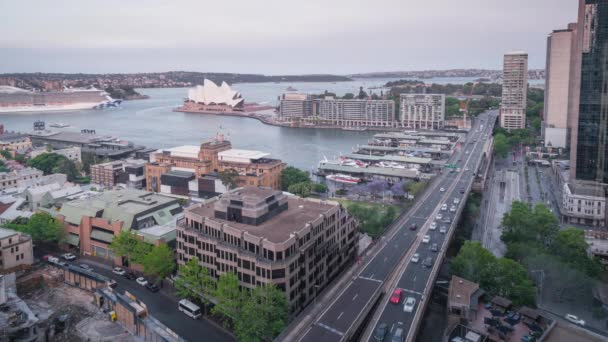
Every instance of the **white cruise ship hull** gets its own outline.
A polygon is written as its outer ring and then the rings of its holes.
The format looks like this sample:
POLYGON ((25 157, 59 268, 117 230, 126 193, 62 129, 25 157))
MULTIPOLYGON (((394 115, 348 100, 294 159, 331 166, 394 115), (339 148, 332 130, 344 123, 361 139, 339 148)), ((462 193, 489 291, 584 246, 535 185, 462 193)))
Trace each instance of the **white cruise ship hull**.
POLYGON ((95 103, 77 103, 61 105, 47 105, 25 106, 8 106, 6 107, 0 106, 0 113, 30 112, 58 111, 66 111, 79 110, 92 109, 97 106, 102 104, 105 102, 97 102, 95 103))

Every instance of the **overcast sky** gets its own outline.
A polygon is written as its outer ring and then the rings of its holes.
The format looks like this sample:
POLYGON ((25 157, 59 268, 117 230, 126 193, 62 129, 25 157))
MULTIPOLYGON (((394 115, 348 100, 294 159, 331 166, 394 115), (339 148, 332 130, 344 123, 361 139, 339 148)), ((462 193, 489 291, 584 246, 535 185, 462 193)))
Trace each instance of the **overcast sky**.
POLYGON ((361 72, 461 68, 483 68, 500 69, 504 52, 515 49, 529 51, 531 68, 545 68, 546 35, 554 29, 564 28, 577 17, 577 0, 237 0, 0 0, 0 72, 146 72, 175 70, 277 74, 321 73, 344 74, 361 72))

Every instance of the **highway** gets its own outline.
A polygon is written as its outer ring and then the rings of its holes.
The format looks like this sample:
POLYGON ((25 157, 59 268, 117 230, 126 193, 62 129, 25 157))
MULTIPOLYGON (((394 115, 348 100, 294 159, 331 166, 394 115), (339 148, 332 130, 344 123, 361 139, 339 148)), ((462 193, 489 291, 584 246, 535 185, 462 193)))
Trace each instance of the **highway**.
MULTIPOLYGON (((419 304, 423 294, 428 291, 431 271, 442 262, 438 255, 443 255, 447 246, 445 236, 451 235, 458 220, 454 217, 461 211, 473 180, 473 174, 481 159, 483 146, 486 140, 481 135, 490 135, 497 115, 494 111, 481 114, 476 121, 475 125, 468 135, 460 151, 453 156, 451 161, 461 168, 461 172, 452 172, 444 171, 417 202, 408 215, 401 218, 398 228, 378 243, 384 244, 379 252, 370 259, 360 273, 354 277, 320 315, 299 340, 308 342, 331 341, 347 341, 351 338, 373 305, 382 294, 394 275, 399 275, 397 286, 405 290, 404 297, 412 296, 417 299, 416 311, 408 314, 403 312, 402 305, 386 305, 393 287, 380 303, 379 309, 381 313, 379 322, 386 322, 390 324, 403 321, 407 335, 411 327, 415 330, 418 324, 414 324, 414 316, 421 316, 424 308, 419 304), (443 203, 449 200, 449 209, 455 196, 461 199, 456 213, 448 211, 440 213, 451 218, 450 222, 438 222, 437 230, 431 232, 431 244, 421 244, 422 237, 426 234, 430 224, 443 203), (402 262, 410 258, 414 250, 421 255, 419 264, 409 264, 403 269, 402 262), (433 268, 425 268, 422 263, 427 256, 433 257, 433 268), (433 243, 438 243, 441 249, 438 253, 429 251, 429 246, 433 243), (438 229, 443 225, 450 227, 446 235, 441 234, 438 229), (477 132, 480 122, 484 122, 483 132, 477 132), (408 228, 415 223, 419 229, 413 231, 408 228), (446 190, 441 193, 440 188, 446 190)), ((375 325, 376 321, 370 323, 375 325)))

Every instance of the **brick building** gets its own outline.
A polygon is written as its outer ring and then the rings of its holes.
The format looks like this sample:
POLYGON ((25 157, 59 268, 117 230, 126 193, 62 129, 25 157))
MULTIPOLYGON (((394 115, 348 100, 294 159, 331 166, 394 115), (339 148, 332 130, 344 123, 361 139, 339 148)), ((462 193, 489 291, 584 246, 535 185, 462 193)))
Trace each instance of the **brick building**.
POLYGON ((216 278, 227 271, 237 274, 241 287, 251 289, 264 284, 274 284, 284 292, 293 312, 297 312, 312 301, 314 297, 357 256, 357 223, 339 203, 287 196, 281 192, 267 188, 246 187, 233 190, 209 201, 188 208, 185 213, 185 219, 179 222, 177 228, 177 242, 178 264, 185 264, 191 257, 198 257, 201 265, 209 269, 211 275, 216 278))

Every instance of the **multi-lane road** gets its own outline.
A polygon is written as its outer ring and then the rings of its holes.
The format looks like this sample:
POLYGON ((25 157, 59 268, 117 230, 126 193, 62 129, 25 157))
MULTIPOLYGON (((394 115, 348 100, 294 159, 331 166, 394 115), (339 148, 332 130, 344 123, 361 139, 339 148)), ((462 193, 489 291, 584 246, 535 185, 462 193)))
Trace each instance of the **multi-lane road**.
MULTIPOLYGON (((401 321, 406 334, 412 335, 418 325, 414 318, 419 319, 424 311, 424 305, 419 304, 429 290, 432 270, 441 263, 442 256, 448 244, 445 237, 452 234, 457 221, 457 216, 463 207, 474 177, 474 172, 481 161, 483 146, 487 140, 483 137, 491 135, 497 112, 489 112, 480 115, 461 148, 452 158, 451 162, 456 163, 461 172, 444 172, 432 185, 407 215, 403 216, 398 223, 398 227, 382 239, 383 247, 367 263, 360 273, 353 278, 304 333, 299 340, 315 342, 326 341, 344 341, 352 338, 367 314, 390 283, 398 276, 397 287, 404 289, 404 297, 413 297, 417 299, 416 309, 411 313, 404 313, 402 305, 386 304, 389 296, 384 297, 377 308, 381 311, 380 319, 370 323, 385 322, 391 325, 401 321), (442 204, 447 202, 449 210, 455 197, 460 199, 457 212, 441 211, 444 218, 439 220, 437 229, 432 232, 429 228, 430 224, 439 212, 442 204), (403 269, 403 262, 409 259, 413 253, 419 253, 421 261, 417 264, 409 264, 403 269), (429 255, 432 259, 432 265, 429 269, 421 264, 429 255), (431 241, 428 245, 420 243, 425 234, 431 235, 431 241), (433 252, 428 249, 433 243, 437 243, 440 248, 438 252, 433 252), (439 233, 442 225, 449 228, 446 234, 439 233), (417 226, 417 230, 409 230, 413 223, 417 226)), ((391 292, 396 287, 390 287, 391 292)))

